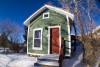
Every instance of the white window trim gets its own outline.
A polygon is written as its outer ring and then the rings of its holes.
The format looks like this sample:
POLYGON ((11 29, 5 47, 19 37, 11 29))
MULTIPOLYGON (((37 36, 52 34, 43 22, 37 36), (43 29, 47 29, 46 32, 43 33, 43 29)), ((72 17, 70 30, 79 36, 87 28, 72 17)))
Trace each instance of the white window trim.
POLYGON ((43 19, 45 19, 49 18, 49 14, 50 14, 48 11, 47 13, 43 13, 43 19), (48 17, 44 17, 45 14, 48 14, 48 17))
MULTIPOLYGON (((32 49, 34 49, 34 50, 42 50, 42 31, 44 30, 42 28, 36 28, 36 29, 33 29, 33 46, 32 49), (34 47, 34 39, 36 39, 36 38, 34 38, 34 34, 36 30, 41 30, 41 43, 40 43, 40 47, 34 47)), ((37 38, 38 39, 38 38, 37 38)))

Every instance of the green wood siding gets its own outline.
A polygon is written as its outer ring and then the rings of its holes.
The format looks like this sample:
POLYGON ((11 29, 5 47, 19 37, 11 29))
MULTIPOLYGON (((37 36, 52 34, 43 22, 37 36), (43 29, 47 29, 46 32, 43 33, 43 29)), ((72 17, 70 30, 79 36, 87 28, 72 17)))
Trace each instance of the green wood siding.
MULTIPOLYGON (((30 53, 43 54, 47 54, 48 52, 48 39, 47 34, 48 36, 48 30, 45 30, 46 25, 47 26, 50 26, 52 24, 60 24, 61 26, 61 37, 64 37, 64 40, 68 40, 68 33, 67 28, 66 17, 53 11, 47 9, 44 11, 36 17, 36 18, 32 20, 29 28, 28 42, 28 52, 30 53), (33 41, 33 29, 37 29, 35 28, 43 28, 43 32, 42 41, 43 42, 42 45, 43 50, 34 50, 32 49, 33 41), (48 19, 43 19, 43 13, 46 13, 44 12, 49 12, 50 14, 48 19)), ((65 46, 67 47, 68 46, 67 42, 65 46)))

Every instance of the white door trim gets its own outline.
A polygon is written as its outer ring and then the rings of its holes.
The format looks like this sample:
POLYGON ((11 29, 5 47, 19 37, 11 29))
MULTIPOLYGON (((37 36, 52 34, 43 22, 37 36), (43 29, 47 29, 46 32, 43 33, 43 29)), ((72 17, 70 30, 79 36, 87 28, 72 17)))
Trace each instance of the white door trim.
POLYGON ((48 36, 47 34, 48 40, 48 54, 50 54, 50 29, 53 28, 59 28, 59 45, 60 43, 59 53, 60 55, 61 45, 61 27, 59 26, 49 26, 48 29, 48 36))

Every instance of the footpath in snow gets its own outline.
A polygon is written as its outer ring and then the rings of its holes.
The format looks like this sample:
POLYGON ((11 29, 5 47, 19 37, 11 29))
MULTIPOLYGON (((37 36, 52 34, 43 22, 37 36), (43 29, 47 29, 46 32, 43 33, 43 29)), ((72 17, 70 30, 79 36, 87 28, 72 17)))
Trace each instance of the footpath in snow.
POLYGON ((83 55, 82 52, 82 46, 78 45, 77 48, 76 52, 74 53, 70 59, 64 59, 62 63, 63 67, 85 67, 85 65, 86 64, 82 63, 83 56, 81 55, 83 55))

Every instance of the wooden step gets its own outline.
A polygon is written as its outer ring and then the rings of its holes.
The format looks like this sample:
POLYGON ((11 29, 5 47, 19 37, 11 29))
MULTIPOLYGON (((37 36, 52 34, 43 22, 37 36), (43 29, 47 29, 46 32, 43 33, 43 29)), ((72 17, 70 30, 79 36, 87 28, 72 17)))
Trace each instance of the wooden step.
POLYGON ((48 54, 50 55, 46 55, 38 57, 38 61, 34 64, 34 67, 38 67, 36 66, 41 67, 59 67, 59 62, 58 64, 59 58, 59 54, 48 54))
POLYGON ((37 61, 34 65, 36 66, 47 67, 59 67, 59 63, 58 62, 50 61, 42 61, 41 60, 37 61))
POLYGON ((51 55, 47 55, 38 57, 38 60, 42 60, 49 61, 58 61, 59 59, 59 55, 57 54, 49 54, 51 55))

